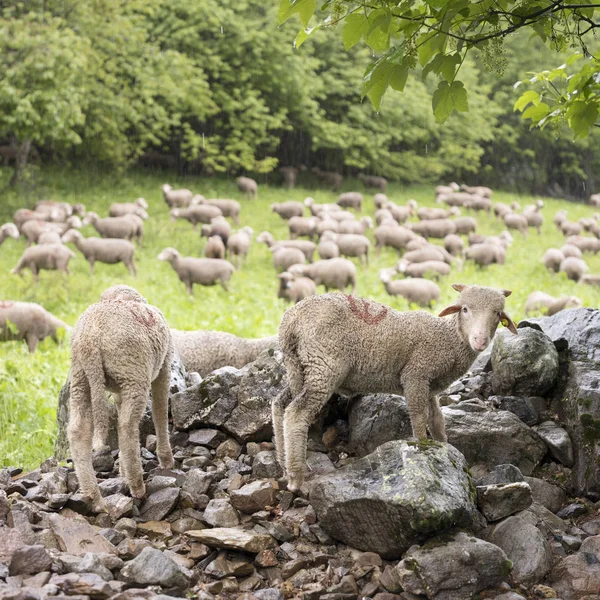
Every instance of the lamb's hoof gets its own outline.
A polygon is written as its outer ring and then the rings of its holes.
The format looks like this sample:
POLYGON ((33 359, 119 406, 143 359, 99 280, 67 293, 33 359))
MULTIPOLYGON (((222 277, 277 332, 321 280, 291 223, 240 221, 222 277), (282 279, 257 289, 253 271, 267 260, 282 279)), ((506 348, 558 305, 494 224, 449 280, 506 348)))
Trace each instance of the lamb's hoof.
POLYGON ((159 460, 160 467, 163 469, 173 469, 174 465, 174 460, 172 454, 169 453, 168 455, 164 456, 158 456, 159 460))
POLYGON ((90 501, 91 509, 93 513, 109 513, 108 506, 105 501, 102 498, 98 500, 94 500, 90 501))
POLYGON ((140 486, 135 486, 130 487, 131 496, 136 499, 142 499, 145 497, 146 493, 146 489, 144 484, 142 484, 140 488, 140 486))
POLYGON ((287 490, 293 493, 297 493, 300 489, 302 485, 303 481, 303 477, 298 477, 291 473, 289 473, 287 481, 287 490))

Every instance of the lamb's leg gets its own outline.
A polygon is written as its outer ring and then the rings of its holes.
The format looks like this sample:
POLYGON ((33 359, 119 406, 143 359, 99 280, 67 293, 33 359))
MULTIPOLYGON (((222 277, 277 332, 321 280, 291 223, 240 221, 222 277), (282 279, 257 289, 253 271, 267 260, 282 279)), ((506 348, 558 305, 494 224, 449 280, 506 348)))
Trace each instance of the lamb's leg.
POLYGON ((429 430, 434 440, 442 442, 447 442, 447 436, 445 426, 445 419, 438 402, 437 395, 431 394, 429 398, 429 430))
POLYGON ((35 352, 36 349, 39 342, 39 341, 36 335, 32 333, 28 333, 26 336, 26 339, 28 347, 29 352, 31 353, 35 352))
POLYGON ((94 259, 89 259, 90 269, 90 273, 93 277, 94 273, 94 267, 95 263, 94 259))
POLYGON ((152 414, 157 440, 157 454, 162 468, 169 469, 173 467, 174 462, 171 448, 169 440, 168 421, 168 400, 170 377, 170 366, 172 361, 170 356, 168 356, 158 376, 152 383, 152 414))
POLYGON ((284 390, 272 401, 271 409, 272 415, 272 420, 277 458, 280 466, 285 470, 285 454, 284 431, 284 418, 285 408, 290 399, 290 389, 287 385, 284 390))
POLYGON ((186 289, 189 295, 193 297, 193 282, 192 284, 191 280, 186 280, 185 283, 186 289))
POLYGON ((39 276, 37 267, 38 266, 34 264, 36 263, 32 263, 30 268, 31 268, 32 275, 34 283, 36 283, 36 285, 39 281, 39 276))
POLYGON ((137 276, 137 272, 132 258, 131 258, 126 261, 125 260, 126 267, 127 267, 130 274, 131 275, 135 277, 137 276))
POLYGON ((413 437, 418 440, 427 438, 427 427, 429 412, 429 385, 427 381, 411 379, 407 381, 402 381, 402 386, 405 392, 412 429, 413 437))

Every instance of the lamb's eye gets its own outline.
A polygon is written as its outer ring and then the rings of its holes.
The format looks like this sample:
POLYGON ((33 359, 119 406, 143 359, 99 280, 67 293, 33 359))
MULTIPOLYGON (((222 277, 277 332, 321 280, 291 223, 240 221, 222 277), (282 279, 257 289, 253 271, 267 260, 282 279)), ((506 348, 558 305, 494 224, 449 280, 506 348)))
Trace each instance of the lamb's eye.
POLYGON ((468 312, 468 308, 466 306, 462 308, 462 311, 463 313, 467 313, 468 312))

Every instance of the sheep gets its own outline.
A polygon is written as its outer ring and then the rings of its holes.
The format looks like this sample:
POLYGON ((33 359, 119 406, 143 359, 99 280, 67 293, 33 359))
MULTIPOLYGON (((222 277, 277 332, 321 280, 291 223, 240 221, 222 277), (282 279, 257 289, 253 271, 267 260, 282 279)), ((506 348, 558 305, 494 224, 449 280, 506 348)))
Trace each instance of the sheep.
POLYGON ((92 463, 92 451, 105 449, 108 436, 109 415, 105 389, 117 396, 120 457, 121 471, 134 498, 144 498, 145 490, 140 454, 139 424, 152 390, 152 414, 157 440, 157 454, 161 468, 170 469, 174 464, 169 438, 168 423, 168 402, 173 346, 169 327, 161 311, 148 303, 137 291, 128 286, 118 285, 108 289, 98 302, 89 306, 76 323, 71 340, 70 417, 67 431, 75 470, 83 497, 90 501, 95 512, 106 510, 106 505, 98 487, 92 463))
POLYGON ((305 277, 298 277, 286 271, 278 275, 280 282, 280 286, 278 292, 278 297, 292 302, 295 304, 309 296, 317 294, 317 290, 316 285, 312 279, 305 277))
POLYGON ((69 275, 68 264, 70 259, 75 257, 75 253, 61 244, 47 244, 49 245, 34 246, 27 248, 22 255, 17 264, 11 271, 12 274, 21 275, 21 271, 27 268, 31 270, 35 284, 39 281, 39 271, 44 270, 59 270, 69 275))
MULTIPOLYGON (((41 233, 37 241, 38 245, 57 244, 62 244, 63 242, 61 235, 56 231, 46 231, 41 233)), ((68 230, 71 231, 76 231, 74 230, 68 230)))
POLYGON ((323 261, 328 259, 340 257, 340 252, 338 247, 336 243, 330 239, 326 239, 320 241, 317 247, 317 252, 319 256, 323 261))
POLYGON ((316 218, 312 217, 308 218, 302 217, 293 217, 288 220, 288 226, 290 238, 294 239, 299 236, 306 236, 310 238, 313 238, 315 234, 316 228, 318 222, 316 218))
POLYGON ((204 253, 206 258, 215 259, 224 259, 226 252, 225 244, 220 236, 215 235, 209 237, 207 243, 204 248, 204 253))
POLYGON ((370 216, 365 216, 360 219, 360 221, 346 220, 340 222, 338 228, 339 233, 346 234, 364 234, 367 229, 373 228, 373 222, 370 216))
POLYGON ((405 206, 399 206, 392 202, 389 202, 383 207, 389 210, 393 217, 398 223, 402 223, 406 222, 409 217, 415 214, 418 206, 416 200, 410 199, 405 206))
POLYGON ((70 230, 63 236, 62 241, 65 243, 74 243, 76 247, 80 250, 90 265, 90 272, 93 276, 95 261, 107 264, 116 264, 123 261, 132 276, 136 276, 136 268, 133 260, 135 249, 134 245, 130 242, 124 239, 104 238, 95 238, 97 237, 84 238, 80 232, 75 230, 70 230))
POLYGON ((582 304, 581 300, 575 296, 562 296, 559 298, 555 298, 544 292, 538 291, 533 291, 527 298, 524 309, 525 314, 529 315, 534 312, 544 312, 547 316, 551 316, 562 310, 569 308, 580 308, 582 304))
POLYGON ((592 252, 597 253, 600 249, 600 240, 595 238, 578 236, 570 236, 567 240, 567 244, 577 247, 581 252, 592 252))
POLYGON ((438 196, 447 194, 451 194, 460 190, 460 186, 457 183, 453 182, 448 185, 438 185, 435 189, 435 195, 438 196))
POLYGON ((228 292, 228 283, 235 270, 234 266, 229 262, 221 259, 203 258, 181 257, 180 253, 174 248, 168 247, 163 250, 158 256, 158 260, 169 262, 178 275, 179 279, 184 283, 189 294, 193 297, 193 285, 197 284, 205 286, 210 286, 220 283, 224 290, 228 292))
POLYGON ((27 209, 19 209, 14 213, 13 218, 14 223, 20 231, 23 225, 28 221, 32 220, 41 221, 51 221, 51 216, 49 213, 34 211, 27 209))
POLYGON ((492 197, 493 191, 489 187, 481 186, 468 186, 464 184, 460 186, 460 189, 469 194, 480 196, 488 199, 492 197))
MULTIPOLYGON (((569 257, 582 258, 583 254, 582 250, 575 244, 575 240, 571 240, 571 243, 566 244, 561 247, 561 251, 564 256, 564 258, 569 257)), ((588 239, 590 238, 585 238, 588 239)))
POLYGON ((416 263, 409 263, 403 259, 397 263, 397 271, 402 273, 410 277, 423 278, 425 274, 430 274, 431 277, 437 279, 441 276, 445 276, 449 274, 451 269, 447 263, 439 260, 432 260, 416 263))
POLYGON ((237 269, 240 269, 249 251, 250 245, 252 240, 253 230, 251 227, 246 226, 229 237, 226 248, 230 258, 237 257, 237 269))
POLYGON ((226 245, 231 231, 231 227, 230 225, 223 216, 218 216, 211 219, 210 224, 204 225, 201 228, 201 237, 209 237, 217 236, 221 238, 222 242, 226 245))
POLYGON ((583 259, 572 257, 567 257, 565 260, 561 262, 559 269, 560 272, 565 272, 569 280, 578 281, 581 277, 581 276, 589 271, 589 268, 587 264, 583 259))
POLYGON ((362 203, 364 199, 362 194, 358 192, 347 192, 339 195, 336 203, 340 206, 346 208, 353 208, 357 210, 357 211, 361 211, 362 207, 362 203))
POLYGON ((416 233, 405 227, 385 225, 381 225, 375 229, 374 234, 376 242, 376 250, 378 257, 382 247, 391 247, 398 251, 404 249, 410 241, 416 237, 416 233))
POLYGON ((464 258, 471 259, 480 266, 487 266, 491 264, 505 264, 505 250, 503 246, 495 244, 484 244, 476 244, 466 249, 464 258))
POLYGON ((407 243, 406 248, 407 251, 413 251, 422 249, 428 247, 437 247, 432 244, 425 238, 419 235, 416 235, 407 243))
POLYGON ((454 256, 459 256, 463 254, 464 248, 464 243, 462 239, 458 235, 454 234, 448 234, 444 239, 444 247, 448 253, 454 256))
POLYGON ((36 211, 51 213, 54 211, 54 215, 59 217, 63 221, 70 216, 77 216, 82 217, 85 213, 85 205, 78 203, 72 204, 50 200, 41 200, 36 203, 35 208, 36 211))
POLYGON ((334 220, 340 223, 347 220, 352 221, 356 221, 356 216, 352 213, 348 211, 338 211, 336 212, 327 213, 326 212, 324 216, 323 213, 320 213, 320 217, 325 216, 326 219, 334 220))
POLYGON ((443 239, 447 234, 456 233, 456 225, 453 220, 445 219, 435 219, 413 223, 408 224, 408 227, 414 232, 428 238, 432 238, 443 239))
POLYGON ((235 181, 239 191, 244 194, 249 198, 257 199, 258 191, 258 186, 256 181, 250 178, 246 177, 237 177, 235 181))
POLYGON ((295 167, 289 166, 284 166, 279 169, 283 176, 283 186, 288 189, 293 189, 295 186, 298 173, 299 169, 295 167))
POLYGON ((588 232, 596 228, 594 227, 598 224, 594 218, 588 218, 582 217, 578 219, 578 221, 581 225, 584 231, 588 231, 588 232))
POLYGON ((343 221, 339 222, 327 217, 323 220, 318 220, 315 231, 316 234, 319 238, 327 231, 338 233, 340 229, 340 225, 343 223, 353 223, 353 221, 343 221))
POLYGON ((528 230, 528 221, 524 215, 512 212, 505 215, 503 219, 505 226, 509 229, 513 229, 519 231, 526 239, 528 230))
POLYGON ((4 223, 0 228, 0 246, 7 238, 19 239, 20 235, 19 231, 17 227, 14 223, 4 223))
POLYGON ((397 222, 394 218, 390 210, 386 208, 379 208, 375 213, 375 221, 378 226, 384 223, 397 224, 397 222))
POLYGON ((343 290, 350 285, 353 294, 356 286, 356 266, 350 261, 343 258, 333 258, 328 260, 320 260, 308 265, 294 265, 289 268, 289 272, 295 275, 307 277, 313 280, 317 286, 322 284, 327 292, 330 288, 343 290))
POLYGON ((383 268, 380 272, 380 279, 383 283, 387 293, 393 296, 402 296, 410 303, 414 303, 422 307, 431 307, 432 303, 439 300, 440 294, 440 289, 438 285, 432 281, 421 278, 413 278, 409 279, 393 280, 391 271, 383 268))
POLYGON ((341 186, 343 178, 340 174, 333 172, 327 171, 323 171, 318 167, 313 167, 311 170, 313 174, 315 174, 322 184, 330 188, 334 191, 338 191, 341 186))
POLYGON ((28 246, 34 243, 38 243, 39 237, 46 232, 56 232, 61 235, 72 228, 82 228, 82 223, 78 216, 73 216, 68 218, 65 223, 54 223, 35 220, 26 221, 21 228, 21 232, 27 240, 28 246))
POLYGON ((35 351, 40 341, 51 336, 58 344, 58 332, 61 328, 69 332, 69 326, 36 303, 9 301, 0 301, 0 341, 25 340, 30 354, 35 351))
POLYGON ((171 220, 182 219, 188 220, 193 226, 195 231, 198 223, 202 223, 209 224, 214 217, 222 216, 222 212, 218 207, 205 204, 198 204, 196 205, 192 205, 186 208, 175 208, 170 211, 171 220))
POLYGON ((273 253, 273 260, 276 271, 286 271, 291 266, 295 264, 304 264, 306 259, 304 254, 300 249, 280 246, 276 244, 276 245, 270 248, 273 253))
POLYGON ((169 208, 181 208, 188 207, 192 201, 193 193, 188 189, 174 189, 168 184, 163 184, 162 189, 165 201, 169 208))
POLYGON ((481 210, 485 211, 489 213, 492 208, 492 203, 489 198, 478 195, 473 195, 469 201, 465 203, 466 207, 472 210, 481 210))
POLYGON ((578 283, 581 284, 593 285, 597 286, 600 285, 600 275, 585 274, 581 276, 578 283))
POLYGON ((444 418, 435 396, 467 371, 479 353, 488 346, 500 321, 517 335, 517 329, 505 310, 505 299, 512 292, 493 288, 453 284, 454 289, 461 293, 458 301, 441 312, 440 317, 453 315, 451 319, 440 319, 424 311, 400 312, 375 302, 339 294, 329 294, 311 297, 287 310, 279 326, 279 341, 288 375, 289 389, 276 398, 271 406, 275 443, 279 462, 286 472, 289 491, 297 491, 303 482, 306 457, 307 434, 310 424, 337 390, 349 395, 380 392, 402 394, 406 397, 414 438, 426 439, 428 425, 434 440, 447 441, 444 418))
POLYGON ((450 264, 452 260, 452 256, 443 248, 429 243, 427 246, 416 250, 409 251, 403 256, 403 260, 409 263, 416 263, 434 260, 442 261, 450 264))
POLYGON ((239 224, 239 217, 241 210, 241 206, 238 201, 230 199, 205 199, 204 197, 197 195, 192 199, 192 203, 203 204, 214 206, 220 209, 223 216, 232 218, 235 224, 239 224))
POLYGON ((134 203, 112 203, 109 209, 109 216, 114 217, 124 216, 128 214, 134 214, 143 219, 144 220, 148 219, 148 213, 146 212, 148 208, 148 202, 142 197, 136 199, 134 203))
POLYGON ((502 247, 506 249, 511 245, 513 241, 513 237, 509 232, 505 230, 497 236, 485 236, 477 234, 469 234, 468 240, 470 245, 485 244, 497 245, 502 247))
POLYGON ((493 203, 493 213, 498 219, 503 220, 504 216, 512 211, 511 207, 505 204, 499 202, 493 203))
POLYGON ((94 212, 88 212, 84 218, 83 225, 91 224, 102 237, 107 238, 119 238, 131 241, 136 238, 141 247, 143 232, 143 220, 131 213, 121 217, 113 217, 101 218, 94 212))
POLYGON ((424 207, 417 210, 417 215, 420 220, 444 219, 453 216, 460 215, 460 210, 456 207, 451 207, 450 209, 436 208, 424 207))
POLYGON ((385 192, 387 188, 388 182, 386 178, 380 176, 366 175, 362 173, 358 173, 358 179, 362 181, 366 187, 370 188, 374 188, 380 190, 381 192, 385 192))
POLYGON ((250 363, 255 361, 262 352, 277 345, 277 336, 253 339, 242 338, 226 332, 206 330, 186 331, 171 329, 174 349, 188 371, 199 373, 201 377, 205 377, 215 370, 227 366, 239 369, 250 363))
POLYGON ((444 203, 449 206, 462 207, 467 207, 472 200, 472 195, 467 193, 461 192, 452 192, 454 193, 440 195, 437 200, 444 203))
POLYGON ((289 220, 293 216, 302 217, 304 212, 304 206, 301 202, 293 201, 288 201, 283 203, 275 203, 271 205, 271 210, 285 220, 289 220))
POLYGON ((369 239, 363 235, 355 234, 337 234, 330 232, 325 232, 321 239, 324 241, 329 240, 334 241, 337 245, 341 256, 352 257, 358 257, 364 265, 369 265, 369 252, 371 244, 369 239))
POLYGON ((389 200, 386 194, 382 193, 376 193, 374 196, 374 204, 376 209, 380 209, 384 207, 384 205, 388 203, 390 201, 389 200))
POLYGON ((543 256, 542 261, 545 267, 550 271, 555 273, 559 271, 560 265, 565 258, 564 254, 561 250, 550 248, 545 252, 543 256))
POLYGON ((563 209, 562 209, 558 211, 557 211, 554 216, 553 221, 558 230, 560 231, 562 222, 566 221, 567 219, 567 211, 563 209))
POLYGON ((472 217, 462 217, 456 219, 453 221, 456 227, 456 234, 468 234, 476 231, 477 225, 477 221, 472 217))
POLYGON ((580 235, 582 228, 581 224, 577 222, 573 222, 566 219, 560 223, 559 228, 565 237, 580 235))
POLYGON ((323 204, 319 204, 315 203, 314 198, 308 197, 304 200, 303 204, 308 207, 310 211, 312 216, 319 216, 321 212, 328 212, 328 213, 341 211, 342 209, 339 205, 332 203, 323 204))
POLYGON ((262 231, 257 237, 257 243, 265 243, 269 248, 276 244, 283 247, 297 248, 301 250, 309 263, 313 261, 313 255, 316 248, 316 244, 308 240, 284 240, 276 241, 271 233, 267 231, 262 231))
POLYGON ((592 194, 589 199, 590 204, 591 204, 594 206, 600 206, 600 194, 592 194))

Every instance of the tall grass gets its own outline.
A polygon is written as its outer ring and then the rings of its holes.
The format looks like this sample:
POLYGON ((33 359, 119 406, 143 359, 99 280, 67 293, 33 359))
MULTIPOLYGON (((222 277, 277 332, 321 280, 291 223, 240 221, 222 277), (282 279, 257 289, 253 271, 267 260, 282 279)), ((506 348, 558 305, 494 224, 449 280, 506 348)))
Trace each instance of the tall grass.
MULTIPOLYGON (((276 297, 278 285, 270 253, 264 245, 253 244, 246 266, 233 276, 229 294, 219 287, 195 287, 195 296, 191 299, 169 264, 158 261, 156 257, 163 248, 173 245, 182 255, 201 256, 205 240, 185 221, 171 222, 159 187, 167 180, 175 187, 184 186, 208 197, 236 198, 242 202, 241 225, 250 225, 257 233, 267 228, 278 238, 287 237, 287 224, 270 210, 271 203, 290 199, 303 200, 308 194, 320 202, 335 202, 335 194, 326 191, 299 188, 291 191, 260 184, 258 200, 241 199, 233 181, 213 179, 178 179, 171 175, 132 172, 121 176, 72 170, 43 170, 37 174, 36 185, 23 192, 7 191, 0 202, 0 223, 7 221, 17 207, 32 206, 37 199, 48 198, 70 202, 83 202, 87 207, 105 217, 112 202, 128 202, 142 195, 149 203, 150 219, 146 222, 143 247, 136 252, 138 278, 131 277, 124 266, 97 264, 94 277, 90 276, 88 264, 76 249, 77 257, 71 261, 71 275, 67 277, 55 272, 42 272, 39 284, 34 285, 28 271, 22 278, 8 274, 25 248, 24 241, 7 240, 0 248, 0 298, 37 302, 72 326, 86 307, 97 300, 105 289, 118 282, 132 285, 163 311, 170 324, 178 329, 217 329, 249 337, 273 335, 287 305, 276 297)), ((55 431, 55 407, 58 394, 70 367, 68 345, 46 340, 35 354, 30 356, 24 343, 12 342, 0 344, 0 465, 10 464, 31 467, 52 454, 55 431)), ((546 271, 539 260, 548 247, 560 247, 565 241, 552 224, 552 217, 558 208, 567 208, 571 219, 593 215, 592 207, 545 198, 545 220, 542 236, 532 231, 526 241, 517 234, 504 265, 480 269, 470 263, 441 282, 442 296, 438 308, 452 302, 456 295, 449 285, 453 282, 474 283, 512 289, 514 294, 507 300, 508 311, 517 320, 523 317, 523 307, 528 294, 539 289, 554 295, 575 294, 588 306, 598 307, 600 290, 568 281, 564 274, 552 275, 546 271)), ((357 294, 383 302, 401 310, 410 308, 403 299, 388 297, 378 277, 379 268, 392 266, 397 258, 393 251, 385 249, 378 258, 372 252, 370 268, 359 267, 357 294)), ((435 205, 432 188, 391 185, 388 194, 391 199, 401 203, 413 197, 422 205, 435 205)), ((479 232, 486 234, 498 233, 504 228, 490 215, 478 212, 479 232)), ((494 201, 531 203, 533 198, 498 192, 494 194, 494 201)), ((600 273, 600 256, 586 256, 592 272, 600 273)), ((6 169, 0 169, 0 189, 5 186, 11 173, 6 169)), ((365 194, 367 199, 364 213, 373 214, 372 195, 365 194)), ((346 181, 345 189, 362 189, 361 183, 346 181)), ((82 230, 85 236, 96 235, 91 226, 82 230)))

